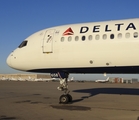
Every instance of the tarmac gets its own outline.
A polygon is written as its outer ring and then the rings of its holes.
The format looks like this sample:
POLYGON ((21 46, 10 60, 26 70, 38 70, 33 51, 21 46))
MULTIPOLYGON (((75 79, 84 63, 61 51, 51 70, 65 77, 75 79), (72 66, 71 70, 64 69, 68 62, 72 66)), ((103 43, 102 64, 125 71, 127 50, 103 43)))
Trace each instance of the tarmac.
POLYGON ((69 85, 70 93, 73 97, 73 101, 68 104, 59 104, 59 98, 62 92, 57 90, 59 82, 32 82, 26 81, 28 82, 4 81, 0 81, 0 120, 139 120, 139 83, 133 84, 119 84, 105 83, 83 82, 70 82, 69 85))

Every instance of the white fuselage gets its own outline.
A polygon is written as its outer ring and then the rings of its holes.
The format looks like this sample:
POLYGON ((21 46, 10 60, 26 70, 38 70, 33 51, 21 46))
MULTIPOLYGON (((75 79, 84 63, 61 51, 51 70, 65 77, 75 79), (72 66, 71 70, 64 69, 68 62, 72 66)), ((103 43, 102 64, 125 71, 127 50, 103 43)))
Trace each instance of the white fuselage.
POLYGON ((7 62, 9 66, 15 69, 26 71, 41 72, 64 71, 71 73, 101 73, 105 72, 112 73, 132 73, 132 71, 137 73, 139 69, 139 28, 139 19, 128 19, 126 20, 118 20, 114 21, 96 22, 91 23, 73 24, 60 26, 42 30, 37 32, 26 38, 23 44, 12 52, 7 59, 7 62), (129 69, 135 68, 135 70, 128 71, 129 69), (123 72, 118 69, 122 68, 123 72), (99 72, 99 68, 101 69, 99 72))

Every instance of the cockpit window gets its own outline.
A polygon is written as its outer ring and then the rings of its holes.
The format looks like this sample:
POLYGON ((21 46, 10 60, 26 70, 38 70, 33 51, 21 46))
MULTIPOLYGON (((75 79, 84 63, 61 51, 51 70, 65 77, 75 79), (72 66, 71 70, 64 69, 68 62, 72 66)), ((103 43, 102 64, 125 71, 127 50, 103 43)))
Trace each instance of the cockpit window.
POLYGON ((24 41, 17 47, 21 48, 26 46, 28 41, 24 41))

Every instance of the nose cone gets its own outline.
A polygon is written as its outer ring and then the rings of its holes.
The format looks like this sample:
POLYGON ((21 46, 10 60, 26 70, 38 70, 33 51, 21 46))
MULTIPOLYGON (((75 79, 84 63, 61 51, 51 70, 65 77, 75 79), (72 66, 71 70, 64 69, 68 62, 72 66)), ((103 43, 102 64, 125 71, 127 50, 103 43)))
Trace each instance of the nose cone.
POLYGON ((12 68, 11 60, 12 54, 10 54, 7 58, 6 63, 7 61, 8 66, 12 68))
POLYGON ((20 64, 19 66, 18 61, 16 58, 16 56, 15 52, 13 52, 7 57, 7 61, 6 61, 9 67, 10 67, 14 69, 20 70, 19 67, 20 69, 20 64))
POLYGON ((13 51, 7 58, 7 61, 6 61, 9 67, 13 68, 14 69, 22 71, 26 71, 26 66, 27 68, 26 64, 23 64, 24 60, 23 58, 25 57, 21 57, 23 56, 19 54, 21 53, 17 51, 19 50, 17 50, 13 51))

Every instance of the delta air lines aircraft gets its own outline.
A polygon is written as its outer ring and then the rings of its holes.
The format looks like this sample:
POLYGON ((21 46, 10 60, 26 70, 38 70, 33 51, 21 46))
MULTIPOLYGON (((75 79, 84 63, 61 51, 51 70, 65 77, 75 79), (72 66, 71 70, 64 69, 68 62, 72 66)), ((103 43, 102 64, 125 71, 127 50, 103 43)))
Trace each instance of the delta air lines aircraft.
POLYGON ((64 91, 64 94, 60 96, 60 103, 67 103, 72 101, 72 97, 69 93, 67 81, 68 81, 68 77, 70 73, 139 73, 139 18, 135 19, 131 19, 110 21, 86 23, 72 24, 54 27, 41 30, 33 34, 28 37, 8 56, 7 60, 7 64, 12 68, 19 70, 28 72, 51 73, 51 76, 60 78, 60 85, 57 89, 64 91))

